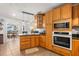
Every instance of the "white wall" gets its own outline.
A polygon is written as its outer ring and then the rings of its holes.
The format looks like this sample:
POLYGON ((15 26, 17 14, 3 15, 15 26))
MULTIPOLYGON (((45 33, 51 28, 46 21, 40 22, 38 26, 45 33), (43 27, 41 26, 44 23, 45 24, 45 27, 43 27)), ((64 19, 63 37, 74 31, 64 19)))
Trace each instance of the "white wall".
POLYGON ((35 22, 34 17, 35 16, 31 15, 25 14, 23 18, 23 20, 26 20, 24 21, 25 25, 24 23, 26 31, 30 33, 31 30, 34 25, 35 22))

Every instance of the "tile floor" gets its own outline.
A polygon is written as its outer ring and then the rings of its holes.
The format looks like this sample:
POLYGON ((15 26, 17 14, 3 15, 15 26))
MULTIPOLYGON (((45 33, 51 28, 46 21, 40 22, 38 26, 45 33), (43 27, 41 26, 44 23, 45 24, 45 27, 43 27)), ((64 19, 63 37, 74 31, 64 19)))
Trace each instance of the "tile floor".
POLYGON ((43 48, 39 47, 38 46, 39 50, 39 51, 29 54, 26 54, 25 51, 20 51, 19 44, 19 39, 10 39, 9 42, 8 42, 4 44, 0 44, 0 56, 61 56, 59 55, 54 53, 43 48))

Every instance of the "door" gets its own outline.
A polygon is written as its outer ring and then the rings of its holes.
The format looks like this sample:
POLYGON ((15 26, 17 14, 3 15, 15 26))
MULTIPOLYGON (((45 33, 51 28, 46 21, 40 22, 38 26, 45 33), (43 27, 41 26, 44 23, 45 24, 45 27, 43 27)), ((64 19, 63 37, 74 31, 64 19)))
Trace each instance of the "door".
POLYGON ((58 20, 60 20, 60 8, 54 8, 56 9, 52 10, 53 14, 52 17, 53 15, 53 21, 58 20))
POLYGON ((73 41, 72 46, 72 56, 79 56, 79 40, 77 39, 73 39, 72 43, 73 41))
POLYGON ((72 17, 72 4, 66 4, 62 6, 61 7, 61 19, 73 18, 72 17))
POLYGON ((35 36, 31 36, 31 47, 35 47, 35 36))

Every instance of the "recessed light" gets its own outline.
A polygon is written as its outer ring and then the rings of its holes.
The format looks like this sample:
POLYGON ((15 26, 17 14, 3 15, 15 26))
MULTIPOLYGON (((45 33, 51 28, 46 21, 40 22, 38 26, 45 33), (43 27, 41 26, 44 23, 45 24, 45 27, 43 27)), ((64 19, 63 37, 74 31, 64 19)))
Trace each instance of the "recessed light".
POLYGON ((12 16, 16 16, 15 12, 14 14, 13 12, 12 16))

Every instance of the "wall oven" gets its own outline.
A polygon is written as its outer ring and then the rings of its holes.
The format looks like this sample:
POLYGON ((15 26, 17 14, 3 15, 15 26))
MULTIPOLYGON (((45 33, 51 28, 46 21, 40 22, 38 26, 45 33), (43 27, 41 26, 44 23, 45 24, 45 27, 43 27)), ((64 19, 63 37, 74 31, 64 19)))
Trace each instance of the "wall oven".
POLYGON ((53 32, 53 40, 52 38, 54 45, 64 48, 71 50, 72 48, 72 36, 71 32, 53 32))
POLYGON ((69 28, 69 22, 67 21, 63 21, 65 22, 55 22, 54 25, 54 29, 59 29, 64 28, 62 29, 66 28, 69 28))

